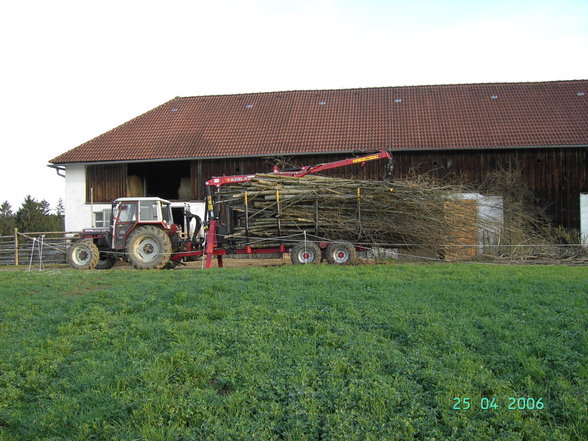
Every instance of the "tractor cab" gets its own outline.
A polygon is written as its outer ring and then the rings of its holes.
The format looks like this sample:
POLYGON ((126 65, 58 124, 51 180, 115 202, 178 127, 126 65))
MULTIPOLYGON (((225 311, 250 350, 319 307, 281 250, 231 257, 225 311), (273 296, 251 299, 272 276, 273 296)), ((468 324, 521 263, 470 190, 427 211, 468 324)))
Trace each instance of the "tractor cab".
POLYGON ((112 249, 125 249, 126 237, 136 226, 144 224, 155 225, 164 230, 169 230, 173 222, 171 207, 171 202, 160 198, 155 198, 138 197, 134 198, 120 198, 115 200, 112 205, 111 232, 111 243, 110 245, 112 249))

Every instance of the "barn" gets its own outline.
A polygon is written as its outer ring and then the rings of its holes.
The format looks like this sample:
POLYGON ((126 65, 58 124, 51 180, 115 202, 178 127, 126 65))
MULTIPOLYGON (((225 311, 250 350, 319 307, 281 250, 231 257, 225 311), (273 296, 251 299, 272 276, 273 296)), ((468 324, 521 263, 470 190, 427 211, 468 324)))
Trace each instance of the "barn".
POLYGON ((338 169, 335 174, 367 179, 402 178, 412 171, 448 179, 458 178, 474 186, 500 167, 515 167, 519 169, 537 204, 544 208, 554 224, 576 229, 580 228, 580 194, 588 192, 588 80, 550 82, 473 84, 296 91, 211 96, 177 97, 49 161, 65 179, 66 229, 72 231, 92 225, 103 226, 110 200, 125 196, 157 196, 175 201, 197 201, 203 199, 203 184, 209 177, 267 171, 276 163, 311 164, 329 161, 364 152, 387 149, 394 156, 391 162, 376 161, 363 166, 338 169))

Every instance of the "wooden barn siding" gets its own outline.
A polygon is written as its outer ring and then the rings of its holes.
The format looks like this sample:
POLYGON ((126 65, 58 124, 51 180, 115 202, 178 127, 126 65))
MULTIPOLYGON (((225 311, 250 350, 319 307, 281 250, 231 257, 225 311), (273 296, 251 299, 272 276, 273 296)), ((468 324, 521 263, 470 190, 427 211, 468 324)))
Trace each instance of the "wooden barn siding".
POLYGON ((554 223, 569 228, 579 228, 580 209, 579 204, 579 193, 588 191, 588 148, 544 148, 542 149, 493 150, 468 151, 420 152, 398 152, 393 154, 394 160, 393 176, 399 178, 408 176, 411 171, 421 174, 428 173, 438 178, 449 179, 456 177, 474 185, 480 182, 491 172, 502 166, 506 168, 511 164, 521 169, 523 178, 535 196, 537 204, 544 208, 554 223))
MULTIPOLYGON (((579 229, 579 192, 588 192, 588 148, 544 148, 537 149, 399 152, 394 152, 392 176, 396 178, 406 177, 411 170, 419 174, 428 173, 438 178, 450 179, 454 177, 475 185, 483 180, 487 174, 501 166, 506 167, 511 163, 521 169, 525 180, 534 194, 539 205, 546 208, 547 213, 556 225, 579 229)), ((217 176, 271 171, 279 157, 270 158, 238 158, 191 161, 192 197, 197 200, 204 200, 204 182, 211 177, 217 176)), ((90 187, 94 186, 94 202, 108 202, 126 195, 126 164, 88 166, 86 194, 90 202, 90 187)), ((324 173, 331 176, 381 180, 385 176, 387 160, 368 162, 360 166, 350 166, 331 170, 324 173)), ((284 157, 291 165, 307 165, 347 158, 348 154, 312 155, 284 157)))
POLYGON ((91 189, 93 189, 93 199, 94 203, 109 203, 117 198, 126 196, 127 174, 127 164, 116 164, 112 165, 90 165, 86 166, 86 202, 91 203, 91 189))
MULTIPOLYGON (((501 167, 516 166, 522 170, 523 178, 533 193, 539 206, 543 207, 555 224, 571 228, 579 228, 579 193, 588 191, 588 148, 543 148, 541 149, 519 149, 451 151, 393 152, 393 162, 392 177, 403 178, 414 172, 421 174, 427 173, 442 179, 454 179, 475 185, 481 182, 491 172, 501 167)), ((278 157, 273 158, 242 158, 192 161, 193 193, 196 199, 204 199, 203 183, 211 177, 234 174, 243 174, 270 171, 278 157)), ((324 173, 331 176, 366 179, 382 179, 385 174, 387 161, 373 161, 360 166, 350 166, 331 170, 324 173)), ((305 165, 331 161, 346 158, 347 154, 338 155, 310 155, 285 157, 291 165, 305 165)))

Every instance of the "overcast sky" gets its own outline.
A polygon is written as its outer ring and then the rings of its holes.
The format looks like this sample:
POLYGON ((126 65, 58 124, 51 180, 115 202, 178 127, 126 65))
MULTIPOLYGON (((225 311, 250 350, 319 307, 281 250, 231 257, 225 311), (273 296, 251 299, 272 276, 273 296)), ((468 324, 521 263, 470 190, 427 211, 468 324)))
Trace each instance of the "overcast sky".
POLYGON ((1 2, 0 11, 1 68, 0 73, 0 143, 3 165, 0 175, 0 201, 8 200, 16 211, 26 194, 49 201, 53 207, 64 194, 64 180, 46 166, 50 159, 121 124, 177 96, 185 96, 272 91, 461 83, 588 79, 588 0, 444 0, 300 0, 148 1, 125 0, 109 1, 22 0, 1 2))

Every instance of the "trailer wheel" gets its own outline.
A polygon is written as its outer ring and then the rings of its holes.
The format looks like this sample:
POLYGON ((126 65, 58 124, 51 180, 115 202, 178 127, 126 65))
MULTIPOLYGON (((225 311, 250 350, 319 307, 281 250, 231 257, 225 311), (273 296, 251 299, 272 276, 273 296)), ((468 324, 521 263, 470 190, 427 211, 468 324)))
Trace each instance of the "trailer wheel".
POLYGON ((312 242, 299 242, 292 248, 291 255, 291 259, 293 264, 300 264, 319 263, 321 259, 321 251, 319 247, 316 243, 312 242))
POLYGON ((66 262, 72 267, 76 269, 88 270, 96 267, 99 259, 99 251, 96 245, 90 240, 80 240, 73 243, 67 251, 66 256, 66 262))
POLYGON ((340 265, 345 264, 352 263, 357 257, 355 248, 351 243, 347 242, 338 242, 329 244, 326 250, 326 259, 329 264, 336 264, 340 265))
POLYGON ((171 246, 171 241, 165 231, 150 225, 135 228, 135 230, 128 236, 126 247, 127 259, 132 266, 137 269, 158 269, 163 268, 169 259, 172 251, 171 246))

